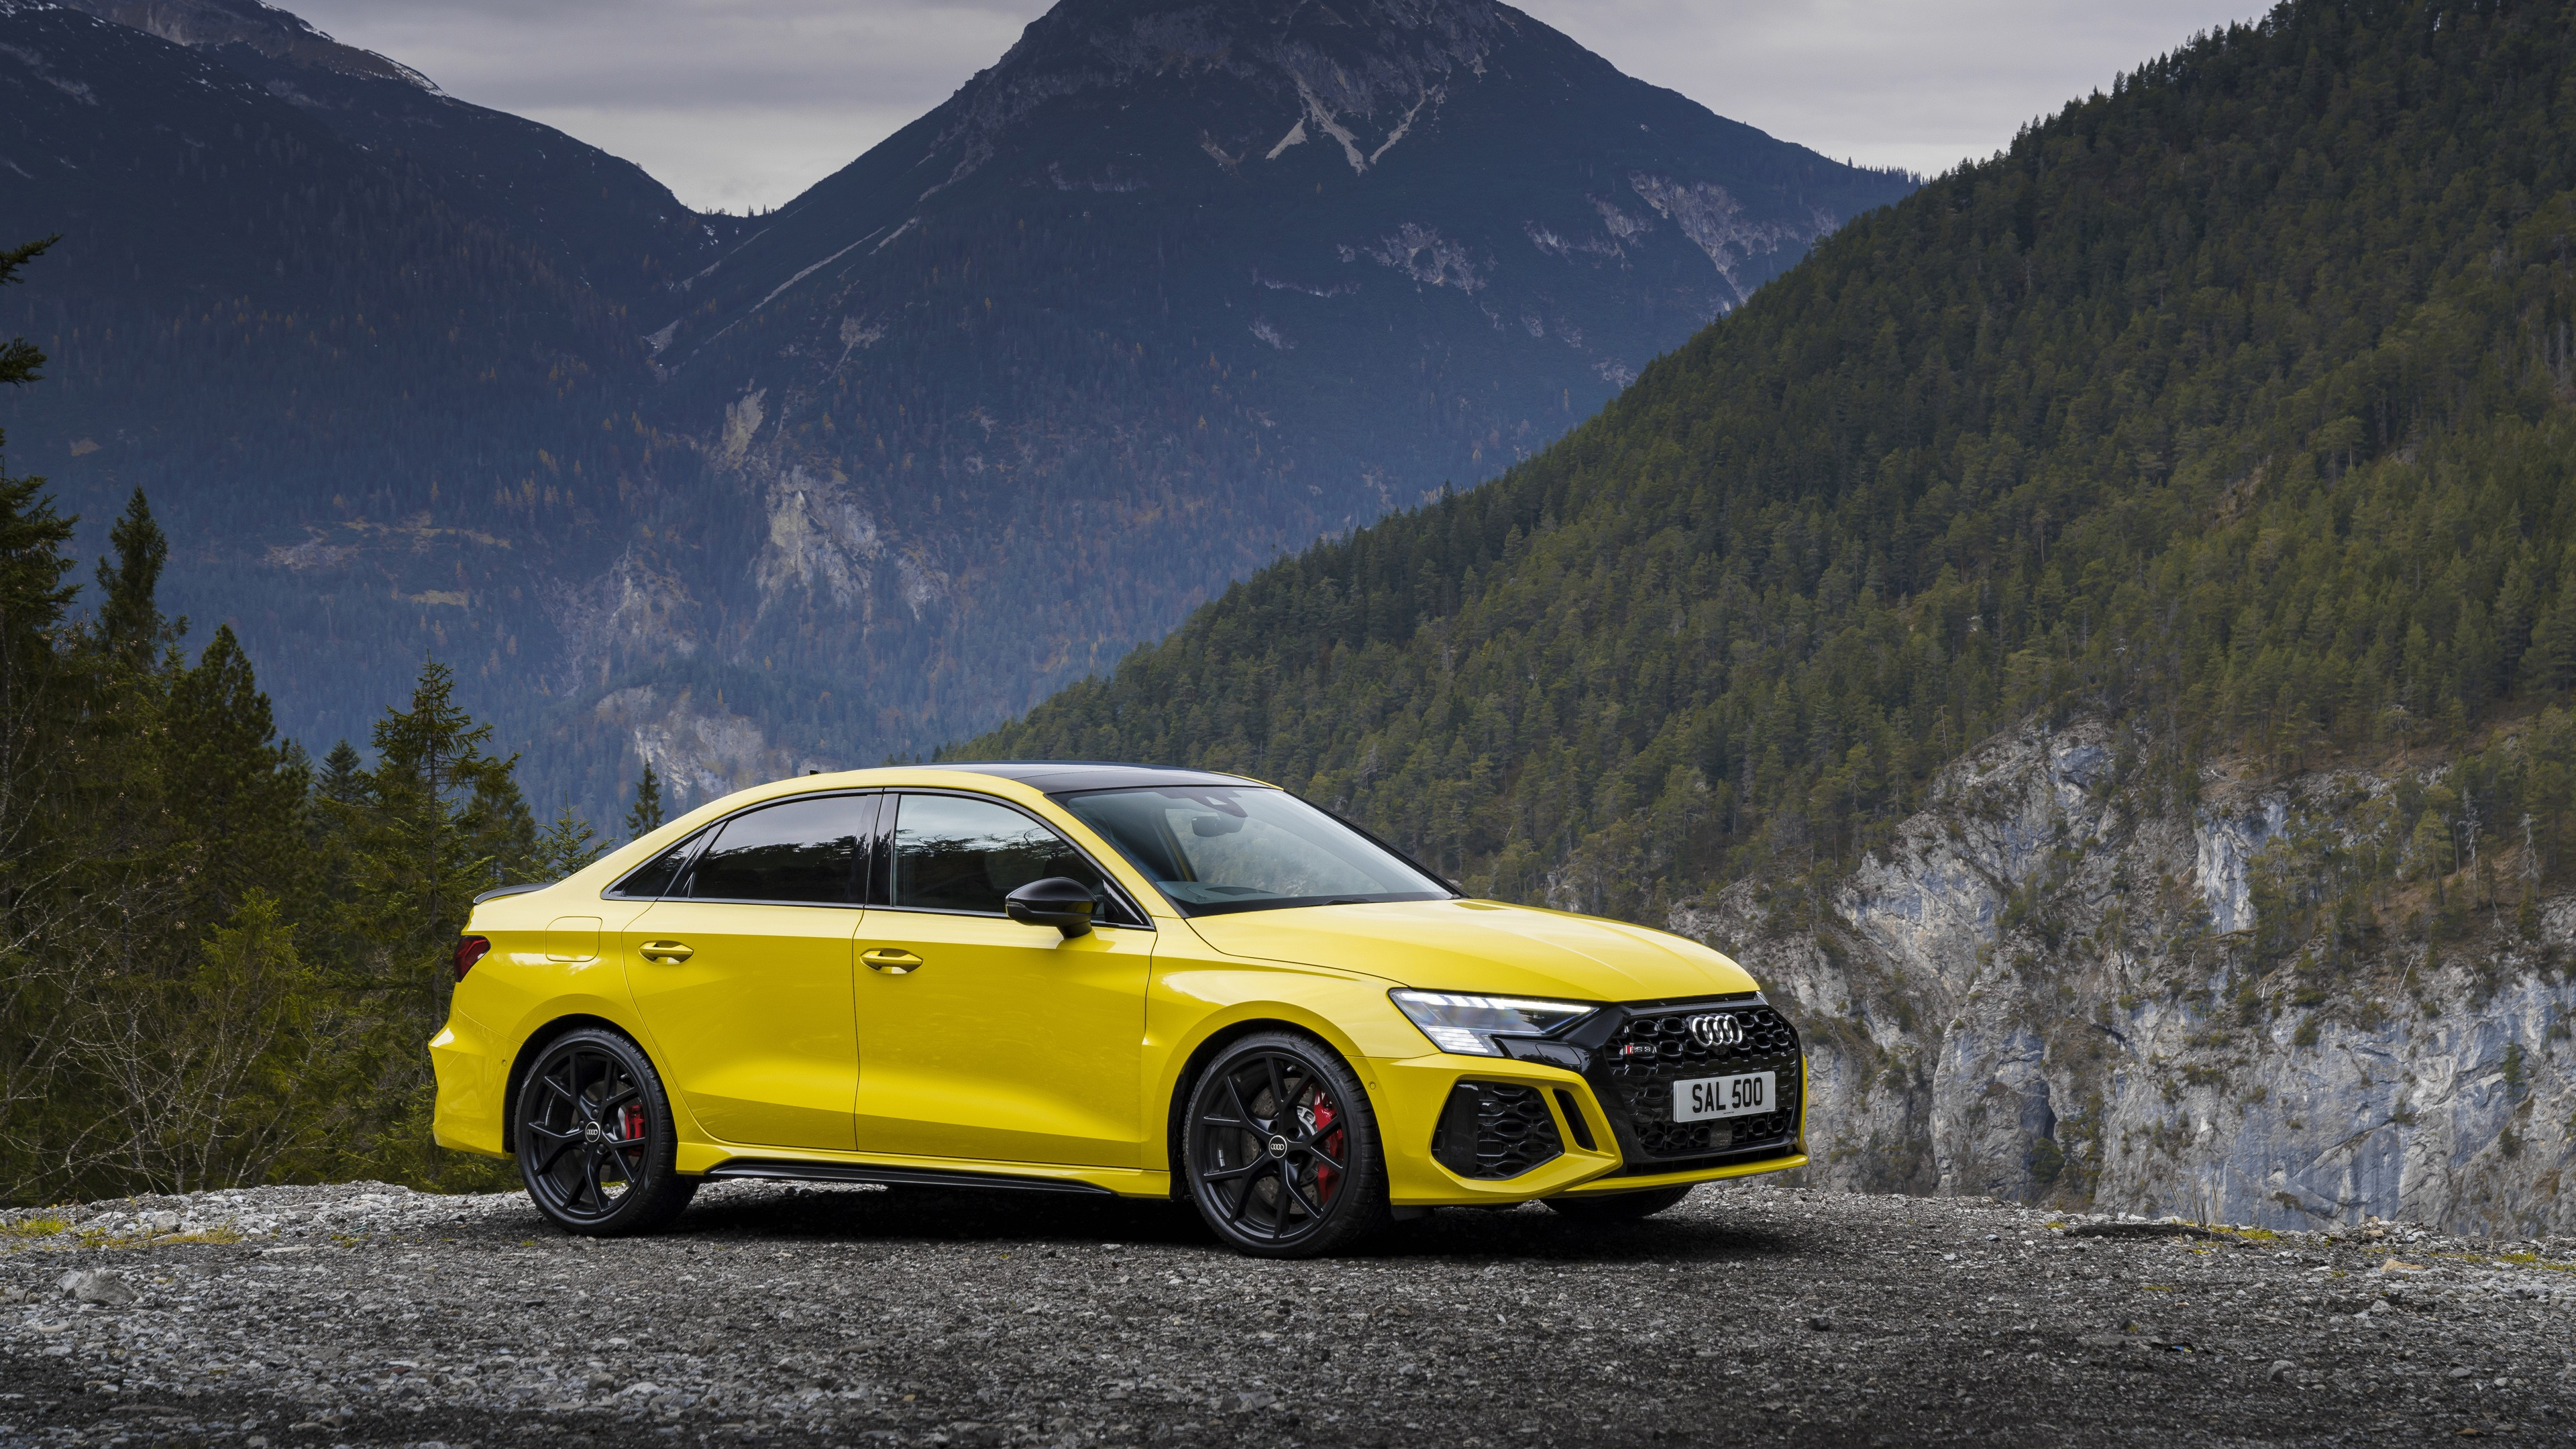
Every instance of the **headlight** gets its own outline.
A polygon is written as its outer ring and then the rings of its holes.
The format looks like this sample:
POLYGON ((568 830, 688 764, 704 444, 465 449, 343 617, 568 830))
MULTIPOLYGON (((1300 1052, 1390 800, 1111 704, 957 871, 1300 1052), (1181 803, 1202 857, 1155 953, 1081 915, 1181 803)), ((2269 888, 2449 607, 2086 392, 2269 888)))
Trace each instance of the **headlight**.
POLYGON ((1396 989, 1389 994, 1397 1006, 1442 1051, 1459 1054, 1502 1055, 1495 1037, 1539 1037, 1592 1013, 1597 1007, 1576 1003, 1396 989))

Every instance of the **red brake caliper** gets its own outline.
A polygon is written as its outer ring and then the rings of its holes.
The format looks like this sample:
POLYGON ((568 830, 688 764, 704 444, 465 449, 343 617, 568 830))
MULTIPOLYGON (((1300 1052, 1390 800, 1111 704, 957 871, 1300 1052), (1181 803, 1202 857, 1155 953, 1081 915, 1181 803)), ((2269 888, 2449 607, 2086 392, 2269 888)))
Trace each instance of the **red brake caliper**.
MULTIPOLYGON (((1317 1145, 1338 1159, 1345 1155, 1338 1140, 1343 1134, 1333 1129, 1337 1117, 1331 1099, 1319 1097, 1313 1110, 1313 1132, 1317 1145)), ((1339 1173, 1336 1169, 1319 1165, 1316 1169, 1316 1182, 1319 1201, 1330 1202, 1339 1173)))
POLYGON ((638 1104, 627 1104, 618 1109, 618 1137, 621 1142, 633 1142, 641 1139, 644 1134, 643 1114, 638 1104))

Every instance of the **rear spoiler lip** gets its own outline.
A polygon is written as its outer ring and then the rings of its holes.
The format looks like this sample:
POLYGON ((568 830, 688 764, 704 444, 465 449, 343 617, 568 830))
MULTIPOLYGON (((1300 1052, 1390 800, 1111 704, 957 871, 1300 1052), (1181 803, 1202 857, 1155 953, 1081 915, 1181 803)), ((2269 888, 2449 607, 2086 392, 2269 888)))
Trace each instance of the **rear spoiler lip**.
POLYGON ((476 905, 497 898, 528 893, 546 889, 553 883, 541 883, 515 884, 495 888, 481 892, 473 897, 471 904, 476 905))

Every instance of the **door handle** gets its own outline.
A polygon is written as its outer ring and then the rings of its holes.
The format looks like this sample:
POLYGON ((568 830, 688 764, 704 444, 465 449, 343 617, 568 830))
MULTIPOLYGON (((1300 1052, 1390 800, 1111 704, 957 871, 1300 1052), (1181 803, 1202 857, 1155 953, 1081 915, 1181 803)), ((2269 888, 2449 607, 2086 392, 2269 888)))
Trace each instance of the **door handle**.
POLYGON ((682 942, 665 940, 647 941, 639 945, 638 952, 646 961, 656 964, 675 965, 685 961, 694 954, 692 948, 682 942))
POLYGON ((861 953, 861 960, 872 969, 891 975, 907 974, 924 964, 923 959, 911 952, 897 948, 872 948, 861 953))

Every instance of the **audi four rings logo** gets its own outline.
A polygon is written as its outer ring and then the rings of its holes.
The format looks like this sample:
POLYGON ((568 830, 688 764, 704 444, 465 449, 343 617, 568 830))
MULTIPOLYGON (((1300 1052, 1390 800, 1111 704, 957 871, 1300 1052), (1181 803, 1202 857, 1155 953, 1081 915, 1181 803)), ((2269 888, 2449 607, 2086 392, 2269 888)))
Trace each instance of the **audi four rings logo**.
POLYGON ((1733 1014, 1712 1014, 1689 1017, 1687 1024, 1693 1038, 1704 1047, 1730 1047, 1741 1044, 1745 1036, 1740 1020, 1733 1014))

